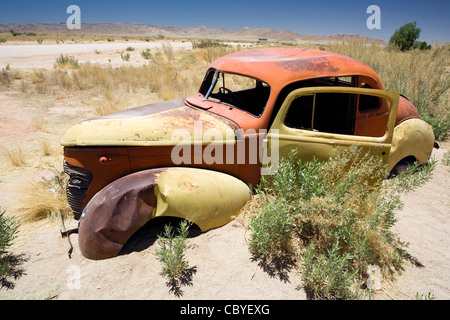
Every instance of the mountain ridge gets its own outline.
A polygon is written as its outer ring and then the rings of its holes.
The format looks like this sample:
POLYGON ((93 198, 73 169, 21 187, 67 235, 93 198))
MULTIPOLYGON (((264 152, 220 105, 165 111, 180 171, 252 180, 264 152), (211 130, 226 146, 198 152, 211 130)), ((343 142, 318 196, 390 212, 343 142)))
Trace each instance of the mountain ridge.
POLYGON ((356 34, 333 34, 328 36, 307 34, 303 35, 295 33, 288 29, 281 30, 265 27, 256 28, 244 27, 239 30, 234 30, 223 28, 209 28, 203 25, 198 27, 161 26, 136 23, 125 23, 119 22, 113 23, 91 22, 83 22, 80 29, 69 30, 65 23, 48 23, 26 24, 0 24, 0 32, 8 32, 13 31, 19 33, 60 34, 78 34, 107 35, 140 36, 162 36, 172 38, 211 38, 220 40, 273 41, 299 42, 306 41, 338 41, 361 40, 371 43, 375 43, 383 45, 385 41, 361 36, 356 34))

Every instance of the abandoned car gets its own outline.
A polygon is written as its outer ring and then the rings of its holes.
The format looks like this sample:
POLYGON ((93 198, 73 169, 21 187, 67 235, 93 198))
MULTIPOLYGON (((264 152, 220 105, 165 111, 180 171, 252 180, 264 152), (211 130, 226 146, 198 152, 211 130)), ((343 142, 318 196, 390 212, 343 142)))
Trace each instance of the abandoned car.
POLYGON ((83 256, 92 259, 103 259, 117 256, 126 242, 138 229, 155 217, 172 216, 190 220, 203 231, 222 226, 232 220, 251 197, 251 185, 257 185, 262 174, 274 174, 263 169, 276 167, 277 160, 295 147, 298 156, 305 160, 316 158, 325 160, 335 155, 337 149, 357 144, 365 151, 381 157, 387 165, 388 174, 400 161, 412 159, 423 164, 429 160, 434 144, 434 136, 431 127, 419 118, 417 110, 409 100, 398 93, 386 91, 378 75, 367 65, 338 54, 317 50, 297 48, 263 48, 236 52, 218 59, 210 65, 196 95, 187 98, 146 105, 83 121, 70 128, 63 137, 65 171, 70 177, 67 187, 67 196, 75 217, 79 222, 79 245, 83 256))

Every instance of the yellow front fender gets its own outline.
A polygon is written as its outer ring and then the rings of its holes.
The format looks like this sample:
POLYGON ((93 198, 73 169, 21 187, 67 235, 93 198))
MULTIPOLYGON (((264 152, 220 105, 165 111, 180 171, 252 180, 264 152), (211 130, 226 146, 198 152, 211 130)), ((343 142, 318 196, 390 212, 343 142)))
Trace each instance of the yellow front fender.
POLYGON ((113 257, 119 254, 123 246, 135 232, 153 218, 164 216, 180 217, 192 221, 203 231, 222 226, 234 219, 251 196, 251 191, 247 185, 239 179, 223 173, 203 169, 178 167, 169 168, 150 169, 134 173, 121 178, 108 185, 96 194, 86 206, 81 217, 79 229, 79 244, 82 254, 89 259, 104 259, 113 257))

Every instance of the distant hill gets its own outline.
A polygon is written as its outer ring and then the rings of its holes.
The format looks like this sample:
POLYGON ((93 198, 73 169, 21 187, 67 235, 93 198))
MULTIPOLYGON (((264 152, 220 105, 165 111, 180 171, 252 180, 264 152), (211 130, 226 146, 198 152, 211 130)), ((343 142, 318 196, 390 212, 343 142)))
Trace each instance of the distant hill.
POLYGON ((223 40, 233 40, 256 41, 260 39, 265 39, 268 41, 291 41, 295 42, 308 41, 345 41, 359 39, 369 42, 373 42, 384 45, 386 43, 382 40, 363 37, 356 34, 337 34, 328 36, 310 35, 301 35, 288 30, 276 30, 269 28, 251 28, 245 27, 238 31, 234 30, 219 28, 208 28, 204 26, 196 27, 188 27, 158 26, 134 23, 105 23, 83 22, 80 30, 69 30, 65 23, 54 23, 50 24, 46 23, 30 24, 0 24, 0 32, 10 32, 10 30, 21 33, 54 34, 81 34, 104 35, 153 36, 162 35, 166 37, 181 38, 207 38, 223 40))

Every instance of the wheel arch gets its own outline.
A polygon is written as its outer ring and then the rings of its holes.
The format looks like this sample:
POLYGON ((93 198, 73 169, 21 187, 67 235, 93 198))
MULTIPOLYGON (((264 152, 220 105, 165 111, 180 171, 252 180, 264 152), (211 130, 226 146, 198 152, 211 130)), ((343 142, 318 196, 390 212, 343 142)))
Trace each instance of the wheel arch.
POLYGON ((421 164, 426 164, 431 156, 435 141, 435 137, 432 128, 425 121, 418 119, 409 119, 402 122, 395 127, 394 130, 388 162, 388 173, 400 162, 405 159, 410 159, 412 157, 421 164))
POLYGON ((251 190, 244 182, 230 175, 214 171, 203 169, 174 167, 144 170, 125 176, 111 183, 98 192, 89 202, 86 206, 81 217, 79 229, 79 244, 82 254, 87 258, 96 260, 110 258, 118 255, 124 245, 132 235, 154 217, 176 217, 189 220, 195 224, 203 231, 221 226, 233 220, 239 213, 241 209, 251 197, 251 190))

